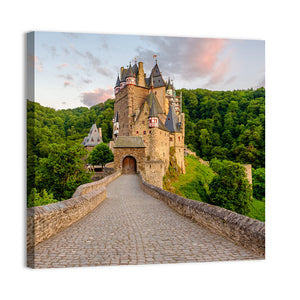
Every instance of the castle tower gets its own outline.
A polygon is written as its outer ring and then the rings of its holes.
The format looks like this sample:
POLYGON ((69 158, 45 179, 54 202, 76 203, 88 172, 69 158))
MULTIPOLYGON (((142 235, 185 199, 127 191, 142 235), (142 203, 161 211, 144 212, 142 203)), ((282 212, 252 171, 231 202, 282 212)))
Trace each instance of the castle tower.
POLYGON ((159 120, 157 111, 156 107, 154 103, 154 101, 152 101, 151 107, 148 119, 148 124, 149 128, 158 128, 158 122, 159 120))
POLYGON ((120 88, 120 80, 119 75, 118 75, 115 87, 114 89, 114 93, 115 95, 119 92, 120 88))
POLYGON ((131 64, 130 64, 126 77, 126 85, 136 85, 136 80, 135 75, 131 66, 131 64))
POLYGON ((113 129, 115 164, 116 168, 124 169, 128 159, 136 162, 136 170, 140 170, 144 179, 148 182, 157 186, 162 187, 162 179, 169 165, 169 161, 170 147, 174 147, 177 161, 184 173, 184 115, 181 111, 177 96, 173 85, 170 80, 166 83, 163 78, 156 61, 148 77, 145 75, 142 61, 133 65, 129 64, 128 68, 121 67, 119 79, 117 77, 116 89, 114 109, 115 113, 113 129))

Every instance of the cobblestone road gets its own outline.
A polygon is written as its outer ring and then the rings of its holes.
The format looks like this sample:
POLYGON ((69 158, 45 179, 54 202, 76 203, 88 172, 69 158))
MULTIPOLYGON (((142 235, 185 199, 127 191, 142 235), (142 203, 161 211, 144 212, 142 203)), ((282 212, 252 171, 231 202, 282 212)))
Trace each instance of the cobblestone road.
POLYGON ((261 258, 243 248, 213 233, 175 212, 163 202, 152 197, 142 191, 136 175, 123 175, 108 185, 107 190, 107 199, 103 202, 92 212, 60 233, 36 246, 34 258, 35 268, 52 267, 65 267, 111 265, 146 264, 163 263, 198 262, 257 259, 261 258))

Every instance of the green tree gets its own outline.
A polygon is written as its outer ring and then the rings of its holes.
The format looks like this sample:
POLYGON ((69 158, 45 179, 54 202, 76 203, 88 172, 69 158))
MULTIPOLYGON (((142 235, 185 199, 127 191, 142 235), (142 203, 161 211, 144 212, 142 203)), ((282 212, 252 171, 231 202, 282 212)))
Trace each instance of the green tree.
POLYGON ((261 201, 265 201, 265 168, 259 168, 257 169, 253 169, 252 174, 252 178, 253 196, 254 198, 261 201))
POLYGON ((39 165, 36 171, 36 187, 38 191, 46 190, 49 194, 53 194, 54 199, 62 200, 70 198, 79 185, 87 183, 91 181, 91 174, 84 169, 84 162, 82 159, 87 153, 83 146, 78 145, 68 148, 64 145, 51 144, 50 147, 50 152, 48 158, 41 158, 39 161, 39 165))
POLYGON ((229 161, 222 161, 215 159, 211 161, 210 165, 215 172, 217 172, 213 179, 209 185, 210 195, 210 204, 217 205, 230 210, 241 214, 245 214, 249 213, 251 206, 252 201, 251 194, 251 190, 250 185, 247 180, 244 167, 237 163, 229 161))
POLYGON ((100 143, 94 148, 88 157, 88 162, 92 165, 101 165, 103 169, 106 163, 111 162, 115 159, 114 158, 112 151, 109 148, 105 143, 100 143))

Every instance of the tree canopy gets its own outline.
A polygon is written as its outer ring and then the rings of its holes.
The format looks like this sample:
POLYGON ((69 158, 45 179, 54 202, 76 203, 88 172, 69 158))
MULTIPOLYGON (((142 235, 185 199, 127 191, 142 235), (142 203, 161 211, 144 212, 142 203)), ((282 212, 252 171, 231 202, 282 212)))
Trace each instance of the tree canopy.
POLYGON ((210 193, 209 202, 214 205, 217 205, 235 212, 246 215, 250 211, 251 199, 252 192, 248 181, 246 175, 244 167, 240 164, 225 160, 221 161, 217 159, 213 159, 210 164, 211 168, 217 173, 213 178, 209 185, 209 189, 210 193))
POLYGON ((109 162, 111 162, 114 160, 114 156, 112 152, 108 146, 104 143, 100 143, 95 147, 89 155, 88 158, 88 163, 90 163, 92 165, 101 165, 103 169, 103 167, 109 162))
POLYGON ((204 89, 196 89, 192 90, 182 89, 177 91, 177 94, 182 91, 183 103, 183 111, 185 114, 185 143, 191 150, 196 151, 197 155, 206 160, 210 160, 214 158, 224 159, 251 165, 255 168, 264 168, 265 164, 265 88, 260 88, 255 90, 251 89, 247 90, 223 91, 212 91, 204 89))

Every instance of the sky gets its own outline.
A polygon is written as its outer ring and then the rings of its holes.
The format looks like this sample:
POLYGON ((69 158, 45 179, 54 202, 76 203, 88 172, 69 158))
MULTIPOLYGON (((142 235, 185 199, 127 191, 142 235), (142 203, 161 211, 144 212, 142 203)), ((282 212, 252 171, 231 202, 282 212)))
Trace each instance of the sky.
POLYGON ((155 55, 161 72, 165 80, 172 79, 176 89, 185 88, 189 89, 202 88, 213 90, 230 90, 256 88, 265 85, 265 42, 261 40, 255 40, 177 37, 130 35, 122 35, 86 33, 42 32, 37 31, 29 38, 27 55, 28 67, 34 75, 34 86, 29 75, 27 97, 45 106, 57 109, 72 108, 83 106, 89 107, 114 97, 113 90, 121 66, 127 67, 131 63, 142 61, 144 65, 144 70, 148 77, 155 63, 152 55, 155 55))

